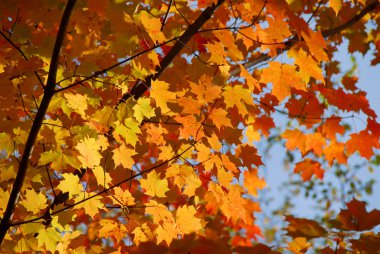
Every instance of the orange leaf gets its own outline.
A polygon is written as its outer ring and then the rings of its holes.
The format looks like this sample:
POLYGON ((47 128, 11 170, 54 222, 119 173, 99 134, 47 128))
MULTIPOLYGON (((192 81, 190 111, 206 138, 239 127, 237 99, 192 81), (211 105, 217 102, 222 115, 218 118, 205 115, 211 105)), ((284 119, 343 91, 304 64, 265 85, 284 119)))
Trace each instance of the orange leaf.
POLYGON ((286 64, 282 64, 278 62, 270 62, 269 67, 264 69, 261 76, 260 82, 267 83, 272 83, 273 85, 272 94, 278 98, 279 102, 281 102, 290 95, 291 88, 293 87, 300 90, 306 90, 306 83, 302 79, 298 72, 296 71, 296 67, 291 65, 286 64))
POLYGON ((296 173, 300 173, 303 180, 303 181, 307 181, 310 180, 313 175, 320 179, 323 179, 324 174, 324 170, 321 167, 320 163, 312 160, 310 159, 305 159, 305 160, 296 164, 294 171, 296 173))
POLYGON ((373 149, 376 148, 380 148, 380 145, 378 137, 376 135, 372 135, 365 130, 362 131, 358 133, 354 133, 350 135, 351 139, 347 141, 346 145, 348 154, 351 155, 357 151, 359 152, 362 157, 364 157, 369 160, 372 156, 374 153, 373 149))
POLYGON ((248 193, 255 197, 257 197, 258 191, 256 190, 260 189, 264 189, 267 185, 264 179, 258 177, 258 170, 256 169, 250 169, 252 170, 245 171, 244 174, 244 186, 248 191, 248 193))

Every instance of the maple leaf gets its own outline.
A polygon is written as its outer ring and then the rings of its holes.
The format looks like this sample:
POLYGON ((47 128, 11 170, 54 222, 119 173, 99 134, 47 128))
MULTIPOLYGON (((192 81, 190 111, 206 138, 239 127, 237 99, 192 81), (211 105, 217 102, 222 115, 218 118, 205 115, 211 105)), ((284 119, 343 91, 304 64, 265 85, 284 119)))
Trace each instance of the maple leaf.
POLYGON ((7 200, 9 200, 10 194, 10 192, 6 191, 1 188, 0 189, 0 215, 3 216, 3 214, 5 211, 7 204, 7 200))
MULTIPOLYGON (((338 51, 347 42, 349 53, 359 52, 364 56, 373 55, 372 65, 380 64, 379 41, 376 29, 366 26, 377 21, 378 1, 310 1, 274 1, 254 0, 233 2, 233 6, 225 0, 175 1, 143 1, 101 0, 82 3, 74 0, 45 2, 41 0, 30 1, 14 0, 1 4, 0 59, 0 237, 1 251, 8 253, 39 252, 76 253, 122 253, 126 252, 169 253, 175 252, 194 253, 279 253, 265 244, 251 244, 258 237, 276 235, 276 227, 268 228, 270 234, 261 234, 255 214, 260 211, 259 189, 265 188, 265 181, 257 174, 267 150, 261 150, 262 142, 274 145, 283 137, 290 163, 300 154, 303 160, 295 165, 294 171, 305 181, 323 177, 322 165, 330 165, 332 173, 351 163, 347 158, 357 152, 371 165, 377 163, 376 151, 379 147, 380 125, 366 93, 358 89, 361 76, 353 76, 354 67, 344 74, 338 51), (344 120, 346 112, 361 113, 367 120, 367 126, 357 132, 352 122, 344 120), (276 114, 281 112, 281 124, 276 114), (261 140, 261 134, 269 140, 261 140)), ((354 200, 330 223, 341 232, 323 229, 319 222, 286 216, 288 224, 281 249, 298 253, 318 251, 310 240, 317 238, 336 242, 338 252, 372 253, 377 250, 379 235, 369 231, 379 224, 379 210, 367 212, 363 203, 354 200)), ((325 193, 325 214, 331 214, 331 187, 325 193)), ((345 183, 348 193, 364 189, 345 183)), ((327 247, 320 252, 333 253, 332 248, 327 247)), ((306 184, 314 192, 317 185, 306 184)))
POLYGON ((117 221, 105 219, 104 219, 99 222, 100 226, 98 237, 113 237, 117 242, 121 240, 126 235, 128 231, 125 225, 117 221))
POLYGON ((270 62, 269 67, 264 69, 261 75, 260 82, 267 83, 272 83, 273 85, 272 94, 281 102, 292 93, 290 93, 292 87, 301 90, 306 90, 306 83, 304 82, 294 66, 286 64, 282 64, 278 62, 270 62))
POLYGON ((286 229, 288 233, 287 234, 292 237, 294 238, 301 237, 305 238, 309 240, 310 239, 321 237, 326 235, 327 231, 315 221, 301 218, 296 218, 290 215, 286 216, 286 221, 289 222, 289 223, 286 229))
POLYGON ((120 201, 123 205, 127 206, 130 206, 135 204, 134 198, 131 193, 127 190, 124 190, 119 187, 115 187, 114 190, 114 204, 119 204, 120 206, 120 201))
POLYGON ((213 85, 213 82, 209 76, 204 75, 200 77, 199 82, 198 84, 191 82, 190 84, 191 92, 196 95, 197 99, 197 102, 202 105, 213 102, 216 99, 220 97, 221 89, 219 86, 213 85))
POLYGON ((138 102, 133 107, 134 112, 134 116, 139 123, 141 123, 144 118, 146 118, 148 119, 155 116, 155 113, 153 109, 150 105, 150 99, 146 98, 140 98, 136 101, 138 102))
POLYGON ((132 149, 127 148, 123 143, 121 146, 116 149, 113 150, 113 157, 112 157, 115 163, 115 165, 121 165, 125 168, 130 170, 135 162, 132 157, 133 156, 136 154, 136 151, 132 149))
POLYGON ((244 88, 240 85, 235 85, 231 87, 229 86, 224 88, 224 92, 222 94, 224 98, 227 108, 230 108, 236 105, 240 113, 244 115, 248 113, 245 104, 252 105, 253 105, 253 100, 251 94, 249 90, 244 88))
POLYGON ((225 52, 224 48, 221 44, 217 43, 213 44, 205 44, 205 45, 211 54, 211 56, 209 59, 210 62, 217 64, 223 64, 225 61, 226 52, 225 52))
POLYGON ((139 243, 151 241, 154 239, 154 236, 151 230, 148 226, 146 222, 139 227, 137 227, 133 230, 132 234, 134 234, 133 242, 138 246, 141 244, 139 243))
POLYGON ((176 223, 178 227, 180 232, 183 234, 189 234, 193 232, 197 232, 203 228, 201 221, 201 219, 195 217, 196 211, 195 207, 193 206, 188 206, 187 205, 177 208, 176 215, 176 223))
POLYGON ((140 179, 140 183, 142 188, 146 189, 145 193, 153 197, 157 196, 158 197, 166 197, 165 192, 169 191, 168 186, 168 181, 165 179, 161 179, 160 175, 155 171, 151 171, 153 172, 148 173, 146 179, 140 179))
POLYGON ((247 189, 249 194, 254 195, 252 196, 257 197, 258 191, 256 190, 260 189, 264 189, 267 185, 265 181, 265 180, 259 178, 258 175, 258 170, 256 169, 250 169, 252 170, 245 171, 244 174, 244 185, 247 189))
POLYGON ((322 70, 318 65, 318 63, 301 48, 297 51, 294 50, 288 51, 288 55, 295 58, 295 64, 299 66, 299 73, 305 83, 309 83, 310 77, 314 77, 314 78, 323 82, 324 82, 324 78, 322 74, 322 70))
POLYGON ((163 224, 159 225, 157 229, 154 232, 157 237, 157 244, 158 244, 164 241, 166 242, 168 246, 170 245, 173 240, 173 239, 177 239, 178 235, 178 229, 177 229, 175 224, 169 223, 164 222, 163 224))
POLYGON ((253 91, 255 88, 261 91, 261 88, 259 83, 246 69, 243 65, 240 65, 241 76, 245 78, 247 84, 250 90, 253 91))
POLYGON ((357 200, 358 199, 353 198, 350 202, 346 203, 348 209, 342 209, 338 215, 337 220, 339 224, 334 223, 334 226, 346 230, 354 230, 358 231, 369 230, 376 226, 380 224, 380 210, 375 209, 369 212, 368 213, 365 207, 365 202, 357 200))
POLYGON ((247 201, 241 197, 241 187, 237 185, 232 185, 227 195, 223 195, 223 202, 220 208, 225 215, 226 215, 228 219, 233 219, 231 220, 235 222, 240 219, 246 222, 247 222, 248 219, 247 212, 244 208, 244 205, 246 205, 247 201))
POLYGON ((72 94, 66 93, 64 95, 67 100, 67 102, 68 106, 83 117, 87 117, 86 116, 85 110, 87 109, 87 97, 86 95, 76 94, 72 94))
POLYGON ((330 1, 329 2, 329 6, 333 9, 337 16, 339 12, 342 7, 342 0, 332 0, 330 1))
POLYGON ((37 239, 38 241, 38 246, 45 246, 46 250, 53 251, 55 251, 57 246, 57 244, 60 240, 61 238, 61 234, 58 232, 52 227, 47 227, 49 228, 44 228, 38 231, 37 239))
POLYGON ((227 111, 222 108, 214 108, 209 117, 213 122, 215 125, 219 130, 223 127, 232 127, 231 121, 227 116, 227 111))
POLYGON ((342 164, 346 164, 347 162, 347 157, 345 153, 345 145, 342 143, 337 142, 335 141, 331 141, 331 143, 323 149, 323 153, 330 165, 332 165, 332 164, 335 159, 338 163, 342 164))
POLYGON ((81 155, 78 158, 82 164, 83 167, 93 168, 95 166, 100 164, 101 156, 99 152, 100 148, 101 150, 101 145, 97 142, 95 138, 93 138, 85 137, 83 140, 76 145, 76 149, 78 150, 81 155))
POLYGON ((68 173, 61 174, 64 179, 63 181, 62 179, 57 187, 58 188, 63 192, 69 192, 71 196, 77 195, 81 193, 83 191, 83 187, 81 183, 80 184, 79 179, 76 175, 68 173))
POLYGON ((109 185, 109 182, 111 178, 108 172, 104 172, 106 171, 100 166, 95 166, 92 170, 93 173, 98 184, 99 185, 106 186, 104 185, 109 185))
POLYGON ((313 175, 320 179, 323 179, 324 174, 324 170, 321 167, 320 163, 307 158, 304 161, 297 163, 294 169, 295 174, 296 173, 300 173, 303 181, 307 181, 310 180, 313 175))
POLYGON ((320 31, 314 31, 309 28, 308 32, 302 33, 302 37, 303 37, 312 55, 319 61, 328 61, 329 59, 325 51, 324 50, 326 47, 326 43, 320 31))
POLYGON ((311 245, 312 244, 308 243, 306 238, 304 237, 296 237, 289 243, 287 249, 291 251, 293 253, 305 253, 311 245))
POLYGON ((167 105, 168 102, 172 102, 176 99, 176 95, 174 92, 170 92, 169 89, 169 84, 164 81, 157 80, 153 80, 155 81, 152 81, 150 95, 155 101, 157 106, 161 108, 161 109, 164 114, 169 112, 170 110, 167 105))
MULTIPOLYGON (((99 196, 95 196, 86 202, 81 203, 76 206, 79 208, 83 208, 86 214, 93 218, 94 218, 99 215, 99 209, 103 209, 104 207, 104 203, 99 201, 103 198, 99 196)), ((83 197, 79 196, 75 199, 76 202, 80 202, 82 199, 83 201, 83 197)), ((89 196, 91 196, 95 194, 96 193, 88 193, 89 196)))
POLYGON ((127 118, 124 122, 124 124, 118 124, 115 129, 115 134, 118 134, 124 138, 126 144, 130 144, 131 146, 135 147, 137 142, 138 142, 139 138, 137 134, 141 133, 138 122, 131 118, 127 118))
POLYGON ((159 19, 154 17, 147 12, 143 11, 144 12, 141 12, 140 20, 142 24, 146 29, 153 42, 156 43, 156 42, 161 43, 166 39, 164 34, 160 31, 161 27, 161 23, 159 19))
POLYGON ((346 145, 348 154, 350 155, 358 151, 361 155, 369 160, 372 156, 374 153, 373 148, 380 148, 380 145, 376 136, 372 135, 365 130, 362 131, 358 133, 354 133, 350 135, 351 139, 347 141, 346 145))
POLYGON ((32 211, 30 212, 37 213, 41 211, 39 210, 45 209, 48 205, 46 196, 42 193, 38 193, 33 190, 29 189, 28 188, 25 192, 25 198, 19 203, 22 205, 28 210, 26 211, 32 211))

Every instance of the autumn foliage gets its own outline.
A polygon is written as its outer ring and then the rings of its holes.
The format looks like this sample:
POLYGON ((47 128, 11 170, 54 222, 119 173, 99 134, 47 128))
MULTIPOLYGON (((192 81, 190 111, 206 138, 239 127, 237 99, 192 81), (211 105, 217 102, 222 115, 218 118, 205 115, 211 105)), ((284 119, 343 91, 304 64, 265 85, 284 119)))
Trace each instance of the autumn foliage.
POLYGON ((289 153, 299 153, 302 159, 295 164, 293 170, 306 183, 317 179, 322 181, 330 165, 346 164, 351 156, 360 156, 369 161, 380 147, 380 124, 364 93, 355 85, 359 78, 352 73, 342 73, 334 54, 344 42, 348 42, 348 52, 373 53, 372 65, 380 64, 380 3, 376 0, 332 0, 328 1, 278 0, 258 0, 140 1, 106 0, 6 1, 0 2, 0 166, 0 235, 1 251, 15 253, 43 251, 54 253, 115 253, 138 252, 167 253, 279 253, 285 250, 295 253, 304 253, 308 248, 325 253, 373 253, 380 244, 380 236, 371 230, 380 223, 380 210, 367 211, 364 202, 354 199, 335 216, 323 224, 289 214, 283 214, 286 222, 284 244, 276 247, 257 242, 264 237, 256 216, 261 211, 258 195, 267 185, 260 172, 266 167, 256 146, 257 142, 270 138, 273 128, 281 128, 279 136, 289 153), (348 128, 345 122, 360 114, 365 127, 359 130, 348 128), (290 124, 278 127, 272 117, 277 114, 285 115, 290 124))

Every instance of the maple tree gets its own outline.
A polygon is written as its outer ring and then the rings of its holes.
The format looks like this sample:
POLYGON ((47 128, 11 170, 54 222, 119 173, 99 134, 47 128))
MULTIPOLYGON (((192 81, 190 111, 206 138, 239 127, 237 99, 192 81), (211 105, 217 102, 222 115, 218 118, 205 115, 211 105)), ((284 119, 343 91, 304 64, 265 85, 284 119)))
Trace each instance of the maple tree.
POLYGON ((349 52, 367 53, 373 47, 372 66, 380 63, 380 26, 380 3, 376 0, 333 0, 329 1, 273 0, 228 1, 220 0, 180 1, 69 0, 45 1, 1 1, 0 80, 0 105, 2 109, 0 117, 1 170, 0 181, 0 236, 1 250, 12 252, 46 251, 64 253, 132 252, 155 251, 238 253, 277 253, 283 248, 294 253, 302 253, 313 246, 315 239, 333 239, 336 249, 329 242, 320 249, 324 253, 344 253, 348 250, 370 253, 380 244, 380 235, 370 231, 380 223, 378 210, 367 212, 364 202, 354 199, 325 225, 286 214, 288 244, 279 249, 257 243, 257 237, 263 236, 255 216, 261 210, 257 192, 267 186, 259 172, 263 164, 255 142, 268 138, 275 125, 273 115, 279 113, 287 116, 291 124, 279 135, 289 152, 300 152, 302 159, 295 166, 294 171, 305 182, 324 178, 327 165, 346 164, 350 156, 359 155, 369 161, 380 147, 380 126, 364 92, 355 85, 359 78, 347 72, 338 83, 333 76, 340 74, 339 62, 332 57, 343 42, 348 41, 349 52), (353 118, 357 114, 366 119, 366 128, 357 131, 346 128, 344 120, 353 118))

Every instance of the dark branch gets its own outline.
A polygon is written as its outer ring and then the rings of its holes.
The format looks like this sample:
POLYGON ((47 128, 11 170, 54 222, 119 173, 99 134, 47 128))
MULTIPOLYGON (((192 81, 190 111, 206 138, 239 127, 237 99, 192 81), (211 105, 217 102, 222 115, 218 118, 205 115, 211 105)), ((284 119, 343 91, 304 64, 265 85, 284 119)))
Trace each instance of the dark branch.
POLYGON ((48 76, 47 83, 41 103, 30 130, 19 166, 15 181, 14 180, 13 186, 3 218, 1 219, 0 230, 0 246, 8 230, 12 224, 11 220, 22 188, 32 151, 47 110, 54 93, 57 70, 61 46, 62 46, 67 26, 73 9, 76 2, 76 0, 68 0, 60 24, 52 55, 48 76))
MULTIPOLYGON (((377 8, 380 4, 377 0, 366 6, 363 10, 349 20, 343 24, 334 28, 322 31, 322 36, 327 37, 332 36, 339 33, 345 29, 353 25, 357 22, 364 16, 377 8)), ((260 63, 264 62, 270 59, 271 57, 267 54, 261 54, 261 55, 244 64, 244 67, 248 69, 253 67, 260 63)), ((297 41, 295 37, 292 37, 286 44, 285 42, 286 47, 278 50, 277 54, 281 54, 292 47, 298 40, 297 41)), ((231 71, 231 74, 235 74, 239 72, 238 68, 231 71)))
POLYGON ((169 14, 169 12, 174 0, 169 0, 169 3, 166 13, 162 22, 162 25, 160 30, 161 30, 162 32, 164 27, 169 14))
POLYGON ((219 0, 216 5, 214 2, 211 6, 206 8, 193 24, 191 24, 187 30, 177 39, 177 41, 164 58, 160 62, 160 66, 156 67, 157 72, 153 75, 149 75, 144 81, 137 81, 134 86, 129 93, 124 94, 120 100, 119 104, 125 101, 131 97, 138 99, 143 93, 149 89, 151 85, 151 81, 156 79, 160 77, 165 70, 184 47, 187 43, 199 30, 212 16, 215 11, 225 0, 219 0))
MULTIPOLYGON (((25 54, 21 49, 19 46, 18 46, 9 38, 0 30, 0 35, 17 50, 26 61, 28 61, 29 60, 27 56, 25 54)), ((42 87, 44 87, 44 85, 41 78, 37 72, 38 71, 34 71, 34 73, 39 82, 42 87)))

